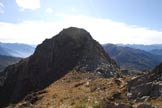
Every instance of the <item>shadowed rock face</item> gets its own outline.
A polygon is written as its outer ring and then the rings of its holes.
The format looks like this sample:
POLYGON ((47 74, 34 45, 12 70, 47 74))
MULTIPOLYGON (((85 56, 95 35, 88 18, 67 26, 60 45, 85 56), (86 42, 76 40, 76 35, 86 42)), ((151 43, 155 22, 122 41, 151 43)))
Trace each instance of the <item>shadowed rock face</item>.
POLYGON ((128 98, 133 99, 140 98, 144 96, 157 97, 162 96, 162 63, 154 69, 153 70, 151 73, 147 74, 144 75, 134 79, 135 80, 131 80, 128 84, 128 92, 132 95, 128 98))
POLYGON ((94 72, 98 73, 99 72, 104 76, 108 77, 113 76, 113 75, 118 69, 117 65, 116 64, 105 52, 99 43, 92 39, 91 35, 86 31, 83 29, 76 28, 72 27, 65 29, 62 31, 57 35, 50 39, 46 39, 42 44, 38 45, 34 54, 28 58, 23 60, 16 64, 8 67, 0 76, 0 105, 6 105, 9 103, 15 103, 19 101, 27 94, 33 91, 37 91, 42 89, 46 87, 53 82, 57 80, 73 69, 75 69, 82 72, 94 72))

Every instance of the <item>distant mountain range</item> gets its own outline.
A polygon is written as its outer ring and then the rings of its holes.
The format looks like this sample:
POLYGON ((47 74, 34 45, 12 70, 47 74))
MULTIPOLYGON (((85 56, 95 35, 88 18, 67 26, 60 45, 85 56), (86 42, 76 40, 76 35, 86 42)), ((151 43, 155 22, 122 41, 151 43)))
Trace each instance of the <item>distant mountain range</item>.
POLYGON ((115 44, 118 46, 128 47, 136 49, 144 50, 145 51, 149 51, 147 52, 157 49, 155 50, 159 50, 162 49, 162 44, 154 44, 150 45, 136 44, 115 44))
MULTIPOLYGON (((102 46, 104 47, 104 48, 115 61, 117 61, 118 65, 125 69, 130 70, 135 70, 142 71, 149 70, 153 68, 157 65, 162 61, 162 44, 145 45, 139 44, 106 44, 102 46)), ((24 58, 29 56, 34 53, 35 47, 36 46, 31 45, 16 43, 0 43, 0 57, 1 59, 3 55, 3 60, 1 60, 0 66, 0 70, 5 68, 7 66, 16 62, 21 58, 24 58), (6 63, 7 60, 7 65, 6 63), (5 60, 6 58, 6 62, 5 60), (4 60, 4 64, 3 62, 4 60), (15 57, 17 58, 14 58, 15 57)))
POLYGON ((24 58, 30 56, 32 53, 33 55, 33 53, 35 49, 35 47, 30 45, 25 44, 13 43, 0 43, 0 55, 4 55, 8 56, 19 57, 24 58))
POLYGON ((117 46, 130 47, 130 48, 143 50, 152 54, 156 56, 156 58, 160 59, 161 62, 162 60, 162 44, 155 44, 149 45, 135 44, 116 44, 117 46))
POLYGON ((109 52, 110 57, 111 57, 123 68, 129 70, 133 70, 144 71, 152 69, 162 61, 162 53, 159 51, 162 51, 162 49, 160 49, 161 45, 147 45, 149 46, 143 45, 123 45, 116 44, 118 45, 110 44, 109 44, 102 45, 108 54, 109 52), (156 48, 158 49, 153 49, 156 48), (152 51, 155 50, 157 51, 152 51))
POLYGON ((160 56, 162 59, 162 49, 154 49, 149 52, 155 55, 160 56))
POLYGON ((0 72, 3 70, 9 65, 16 63, 22 58, 24 58, 29 56, 34 53, 35 47, 33 46, 27 45, 27 44, 11 43, 0 43, 0 72))

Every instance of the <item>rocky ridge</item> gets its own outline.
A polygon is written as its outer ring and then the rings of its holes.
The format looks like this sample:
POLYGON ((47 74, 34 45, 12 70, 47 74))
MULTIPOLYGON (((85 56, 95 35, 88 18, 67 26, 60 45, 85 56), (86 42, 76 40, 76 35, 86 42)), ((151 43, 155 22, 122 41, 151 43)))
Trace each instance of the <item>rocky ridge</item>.
POLYGON ((128 98, 132 99, 136 99, 144 97, 155 98, 161 97, 162 95, 162 63, 154 69, 153 70, 153 71, 147 74, 145 74, 134 79, 130 81, 129 80, 128 87, 128 92, 130 93, 130 97, 128 98))
POLYGON ((16 103, 23 99, 26 95, 32 92, 35 92, 45 88, 46 87, 57 80, 62 77, 66 74, 71 70, 75 70, 81 72, 90 72, 98 74, 105 77, 110 77, 114 76, 119 69, 119 68, 116 64, 106 53, 100 44, 94 40, 93 39, 89 33, 83 29, 76 28, 72 27, 65 29, 62 31, 57 35, 50 39, 46 39, 42 44, 38 45, 33 55, 28 58, 22 60, 18 63, 11 66, 7 67, 4 71, 0 76, 0 104, 1 106, 5 106, 9 104, 10 103, 16 103))

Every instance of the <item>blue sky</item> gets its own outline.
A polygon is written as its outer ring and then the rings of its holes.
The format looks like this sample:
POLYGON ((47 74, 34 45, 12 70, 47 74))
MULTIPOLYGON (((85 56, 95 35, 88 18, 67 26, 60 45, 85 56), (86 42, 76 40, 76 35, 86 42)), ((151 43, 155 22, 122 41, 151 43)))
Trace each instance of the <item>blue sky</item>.
POLYGON ((49 38, 57 34, 61 30, 70 26, 74 26, 84 28, 90 32, 95 39, 102 43, 115 43, 146 44, 162 44, 162 20, 161 22, 162 16, 162 0, 0 0, 0 42, 15 42, 33 44, 38 44, 42 42, 45 38, 49 38))

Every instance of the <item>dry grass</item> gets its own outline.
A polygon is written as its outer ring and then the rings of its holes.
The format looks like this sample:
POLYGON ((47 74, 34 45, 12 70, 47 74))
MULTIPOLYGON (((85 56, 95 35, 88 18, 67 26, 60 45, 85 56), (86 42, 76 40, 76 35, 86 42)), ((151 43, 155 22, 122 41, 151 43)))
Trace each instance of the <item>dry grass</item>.
POLYGON ((120 79, 113 78, 109 79, 100 77, 90 73, 86 73, 70 72, 62 78, 49 86, 49 87, 45 89, 46 93, 44 93, 44 97, 35 103, 34 106, 38 107, 39 108, 83 108, 93 107, 94 108, 104 108, 104 102, 109 101, 123 102, 127 102, 126 99, 126 83, 125 78, 118 78, 120 79))
MULTIPOLYGON (((16 105, 10 105, 13 106, 30 106, 30 108, 107 108, 106 103, 110 101, 118 103, 124 103, 135 106, 141 103, 139 102, 134 103, 133 101, 128 101, 126 96, 127 90, 127 81, 131 79, 131 77, 123 77, 105 78, 95 75, 91 73, 83 73, 72 71, 60 79, 55 82, 45 89, 36 93, 36 97, 42 97, 32 105, 28 103, 27 104, 22 101, 16 105)), ((162 99, 160 98, 158 99, 151 99, 146 103, 150 103, 159 107, 157 108, 162 108, 162 99)), ((17 108, 22 108, 20 107, 14 107, 17 108)))

